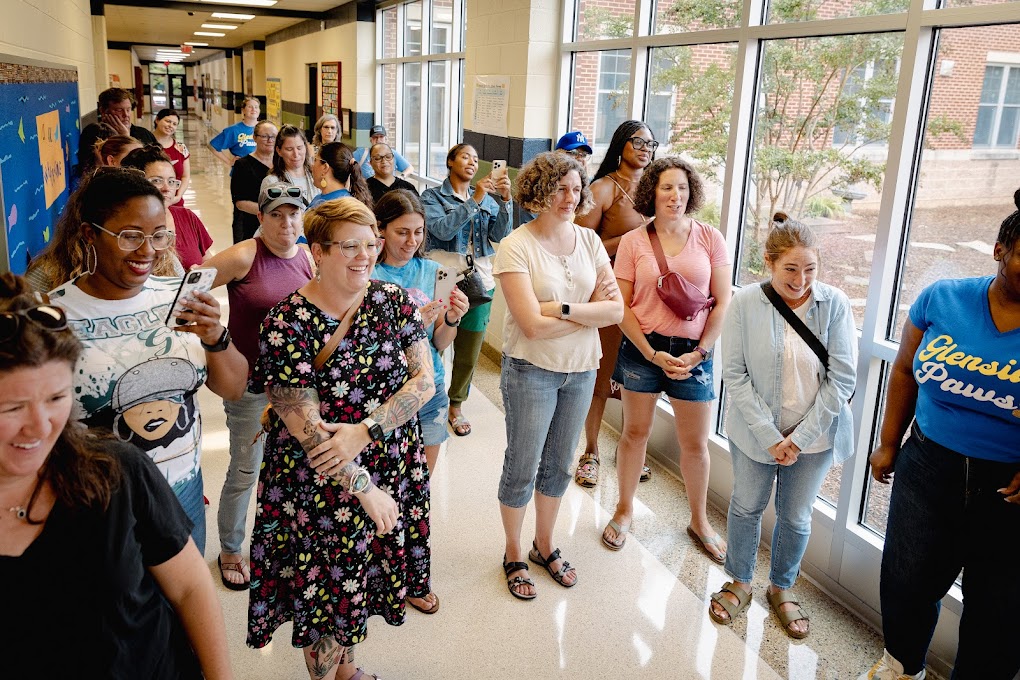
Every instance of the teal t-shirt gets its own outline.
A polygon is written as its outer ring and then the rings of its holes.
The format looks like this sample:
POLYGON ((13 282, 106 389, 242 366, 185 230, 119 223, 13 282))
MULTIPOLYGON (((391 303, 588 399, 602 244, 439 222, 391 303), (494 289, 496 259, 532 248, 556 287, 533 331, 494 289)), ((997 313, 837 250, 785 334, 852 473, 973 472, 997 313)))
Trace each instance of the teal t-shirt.
POLYGON ((1004 462, 1020 462, 1020 353, 1020 329, 1000 333, 992 320, 988 299, 988 289, 994 277, 941 280, 925 288, 911 307, 909 314, 911 322, 925 333, 913 361, 914 377, 919 386, 915 417, 922 432, 936 442, 966 456, 1004 462))
MULTIPOLYGON (((372 278, 396 284, 404 288, 413 302, 420 308, 432 301, 435 293, 435 284, 436 274, 440 266, 437 262, 421 257, 414 257, 403 268, 381 263, 377 264, 373 271, 372 278)), ((434 324, 426 328, 433 360, 436 392, 444 390, 445 374, 442 358, 432 341, 434 324)))

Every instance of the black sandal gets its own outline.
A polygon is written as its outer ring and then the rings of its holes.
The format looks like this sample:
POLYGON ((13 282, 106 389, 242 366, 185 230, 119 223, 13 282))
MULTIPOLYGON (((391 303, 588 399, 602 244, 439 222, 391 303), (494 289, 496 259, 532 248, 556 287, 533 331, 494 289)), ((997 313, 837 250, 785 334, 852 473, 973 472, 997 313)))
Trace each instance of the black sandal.
POLYGON ((559 570, 554 572, 550 564, 561 558, 560 549, 556 549, 546 557, 542 556, 535 543, 533 541, 533 548, 529 553, 529 558, 532 562, 545 567, 552 578, 563 587, 572 587, 577 584, 576 569, 564 560, 559 570), (571 583, 563 582, 566 575, 570 571, 575 571, 575 580, 571 583))
POLYGON ((536 586, 533 580, 519 575, 512 578, 509 577, 510 573, 521 570, 528 571, 528 565, 523 562, 506 562, 506 558, 504 554, 503 568, 507 578, 507 586, 510 593, 516 598, 523 600, 534 600, 538 593, 528 595, 517 592, 515 588, 524 585, 536 586))

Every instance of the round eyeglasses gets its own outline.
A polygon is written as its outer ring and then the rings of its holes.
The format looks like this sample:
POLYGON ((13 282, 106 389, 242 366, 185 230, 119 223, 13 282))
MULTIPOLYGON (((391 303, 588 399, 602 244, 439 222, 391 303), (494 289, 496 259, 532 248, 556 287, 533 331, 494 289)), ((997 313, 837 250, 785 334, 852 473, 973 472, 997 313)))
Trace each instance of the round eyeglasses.
POLYGON ((141 230, 126 229, 118 233, 113 232, 93 222, 92 226, 109 235, 116 237, 118 246, 121 250, 131 252, 139 249, 147 239, 154 250, 161 251, 171 247, 175 241, 175 233, 165 229, 158 230, 151 235, 146 235, 141 230))
POLYGON ((372 160, 376 162, 391 161, 394 159, 394 155, 391 153, 389 154, 372 156, 372 160))
POLYGON ((339 246, 343 255, 348 259, 352 259, 358 256, 363 247, 368 255, 372 256, 377 254, 382 247, 383 239, 378 238, 363 241, 355 239, 351 239, 343 241, 325 241, 320 243, 324 246, 330 246, 334 245, 339 246))

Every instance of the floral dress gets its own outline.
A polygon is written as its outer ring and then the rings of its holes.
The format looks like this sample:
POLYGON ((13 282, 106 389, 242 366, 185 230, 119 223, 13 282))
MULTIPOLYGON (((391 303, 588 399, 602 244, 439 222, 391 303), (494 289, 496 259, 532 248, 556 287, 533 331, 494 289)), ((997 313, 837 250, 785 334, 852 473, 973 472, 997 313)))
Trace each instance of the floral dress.
MULTIPOLYGON (((369 469, 373 483, 392 495, 401 513, 393 532, 376 537, 375 526, 357 499, 335 480, 313 471, 301 446, 274 413, 258 482, 256 519, 251 544, 251 581, 247 645, 257 648, 265 647, 280 624, 293 619, 292 646, 305 648, 324 636, 332 636, 345 647, 365 640, 368 616, 379 614, 391 625, 403 624, 405 596, 422 597, 430 593, 429 480, 417 415, 360 453, 355 460, 369 469)), ((312 362, 338 323, 296 292, 271 309, 260 330, 260 356, 252 377, 252 389, 261 391, 272 385, 316 389, 324 422, 359 423, 400 389, 409 378, 404 351, 427 337, 417 308, 399 286, 373 280, 346 336, 318 373, 312 371, 312 362)))

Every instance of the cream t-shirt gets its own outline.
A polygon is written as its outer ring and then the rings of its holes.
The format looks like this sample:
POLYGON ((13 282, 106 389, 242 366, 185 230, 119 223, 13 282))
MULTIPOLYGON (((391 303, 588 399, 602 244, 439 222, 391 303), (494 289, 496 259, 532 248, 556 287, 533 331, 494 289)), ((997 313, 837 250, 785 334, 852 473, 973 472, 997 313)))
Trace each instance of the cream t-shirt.
MULTIPOLYGON (((594 289, 598 271, 609 262, 608 253, 594 230, 571 224, 575 245, 571 255, 556 256, 544 248, 525 225, 517 229, 502 240, 494 261, 494 275, 516 272, 529 274, 537 300, 541 303, 555 300, 570 303, 589 302, 594 289)), ((602 353, 597 329, 583 326, 563 337, 542 339, 527 339, 508 309, 505 314, 503 353, 508 356, 526 361, 546 370, 565 373, 576 373, 597 369, 602 353)))
MULTIPOLYGON (((821 384, 821 363, 817 356, 789 323, 784 321, 784 349, 782 383, 783 402, 781 408, 780 430, 784 431, 798 424, 813 406, 821 384)), ((815 442, 803 449, 801 453, 816 453, 824 451, 832 447, 833 443, 828 433, 823 433, 815 442)), ((793 311, 802 321, 806 320, 807 312, 813 307, 813 297, 793 311)))

